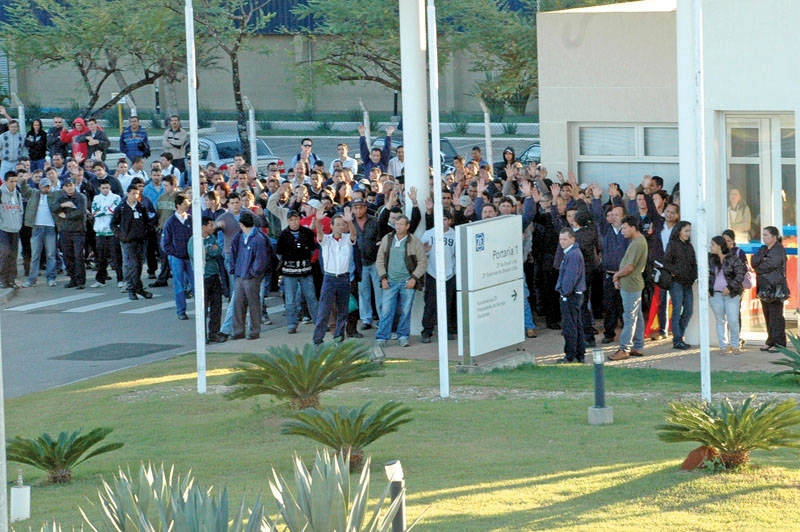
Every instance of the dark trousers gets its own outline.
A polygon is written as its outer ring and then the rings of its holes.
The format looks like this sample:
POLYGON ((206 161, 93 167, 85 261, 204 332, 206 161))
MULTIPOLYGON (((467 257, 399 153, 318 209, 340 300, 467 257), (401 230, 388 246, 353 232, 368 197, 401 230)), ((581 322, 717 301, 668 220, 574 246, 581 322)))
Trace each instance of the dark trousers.
MULTIPOLYGON (((161 247, 160 243, 161 241, 162 231, 157 231, 154 241, 151 234, 148 238, 148 250, 154 249, 157 253, 161 268, 159 272, 157 280, 160 281, 167 282, 170 274, 170 269, 168 257, 161 247)), ((151 263, 149 258, 148 261, 148 273, 155 273, 155 266, 153 263, 151 271, 151 263)))
POLYGON ((612 340, 615 336, 615 330, 623 316, 623 309, 622 300, 618 289, 614 288, 613 278, 613 274, 607 273, 603 273, 603 294, 604 322, 604 336, 612 340))
MULTIPOLYGON (((357 331, 357 327, 360 317, 360 313, 358 307, 356 309, 348 313, 346 322, 345 331, 347 336, 351 336, 357 331)), ((356 299, 354 300, 359 302, 358 281, 354 280, 350 284, 350 296, 356 299)), ((348 300, 348 311, 350 305, 348 300)))
POLYGON ((98 235, 96 238, 96 247, 97 251, 96 262, 96 267, 97 271, 95 279, 98 282, 104 283, 110 279, 107 270, 110 263, 112 264, 116 275, 117 282, 121 282, 123 279, 122 263, 120 247, 118 241, 114 235, 98 235))
POLYGON ((587 283, 591 283, 591 302, 592 312, 594 319, 602 319, 604 314, 603 292, 604 276, 603 272, 599 270, 595 270, 590 277, 587 277, 587 283))
POLYGON ((543 263, 540 290, 542 297, 542 303, 545 313, 546 322, 548 326, 556 325, 561 321, 559 295, 555 290, 558 277, 558 270, 552 268, 553 256, 544 256, 543 263))
POLYGON ((336 276, 325 273, 321 290, 315 323, 315 329, 313 335, 313 343, 318 344, 322 343, 327 330, 331 313, 335 306, 336 312, 336 324, 334 338, 342 337, 347 319, 350 293, 350 275, 336 276))
POLYGON ((762 300, 761 304, 767 328, 768 336, 766 344, 770 346, 786 346, 785 321, 783 313, 783 302, 765 303, 762 300))
POLYGON ((583 332, 582 313, 581 308, 583 305, 584 295, 580 294, 573 294, 568 297, 561 297, 560 302, 562 334, 564 338, 564 350, 566 359, 572 361, 583 361, 585 353, 585 341, 583 332))
POLYGON ((32 228, 23 225, 19 232, 20 245, 22 250, 22 254, 24 270, 26 276, 30 275, 32 249, 31 244, 32 228))
POLYGON ((0 281, 8 285, 12 285, 15 281, 17 274, 17 257, 19 246, 19 233, 13 232, 0 231, 0 281))
POLYGON ((207 336, 218 334, 220 330, 222 306, 222 285, 218 274, 210 277, 204 277, 205 301, 206 314, 208 318, 207 332, 207 336))
POLYGON ((72 232, 64 231, 61 233, 62 249, 63 249, 66 263, 67 273, 73 283, 79 286, 85 285, 86 281, 85 262, 85 234, 82 232, 72 232))
POLYGON ((141 280, 142 267, 144 256, 144 251, 145 243, 142 239, 121 244, 124 276, 126 283, 128 292, 142 293, 144 290, 141 280))
POLYGON ((586 276, 587 284, 583 295, 581 307, 581 317, 585 340, 590 343, 594 341, 594 335, 596 334, 596 330, 594 327, 594 320, 592 312, 589 308, 589 306, 591 299, 591 284, 588 282, 591 278, 591 274, 586 276))
POLYGON ((186 171, 185 161, 184 157, 179 159, 177 158, 172 160, 172 165, 176 168, 182 173, 186 171))
MULTIPOLYGON (((422 321, 422 336, 432 336, 434 328, 437 323, 436 279, 430 275, 426 273, 424 291, 424 307, 422 321)), ((445 282, 445 287, 447 303, 447 330, 448 334, 457 334, 456 287, 456 279, 454 275, 453 277, 445 282)))
POLYGON ((232 329, 233 336, 240 336, 245 334, 246 317, 249 311, 250 325, 248 333, 248 337, 258 337, 260 334, 261 312, 260 285, 261 287, 262 277, 251 278, 245 279, 237 277, 235 279, 234 294, 233 298, 234 310, 232 329))
POLYGON ((84 257, 88 260, 90 256, 93 256, 96 261, 96 234, 93 228, 93 220, 87 220, 87 225, 85 233, 84 252, 84 257))

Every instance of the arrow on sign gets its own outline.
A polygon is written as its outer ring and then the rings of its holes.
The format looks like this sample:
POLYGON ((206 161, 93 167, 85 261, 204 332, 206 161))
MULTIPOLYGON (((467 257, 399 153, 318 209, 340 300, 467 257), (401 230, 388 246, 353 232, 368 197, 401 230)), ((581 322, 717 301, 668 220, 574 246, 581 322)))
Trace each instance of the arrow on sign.
POLYGON ((512 299, 515 301, 517 297, 517 293, 515 289, 512 293, 512 299))

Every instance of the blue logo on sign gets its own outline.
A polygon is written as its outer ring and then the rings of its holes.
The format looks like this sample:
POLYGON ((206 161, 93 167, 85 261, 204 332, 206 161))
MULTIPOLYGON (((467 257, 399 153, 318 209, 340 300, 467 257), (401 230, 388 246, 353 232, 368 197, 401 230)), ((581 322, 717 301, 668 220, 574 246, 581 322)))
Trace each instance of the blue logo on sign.
POLYGON ((476 234, 476 251, 483 251, 484 249, 484 234, 482 233, 478 233, 480 234, 476 234))

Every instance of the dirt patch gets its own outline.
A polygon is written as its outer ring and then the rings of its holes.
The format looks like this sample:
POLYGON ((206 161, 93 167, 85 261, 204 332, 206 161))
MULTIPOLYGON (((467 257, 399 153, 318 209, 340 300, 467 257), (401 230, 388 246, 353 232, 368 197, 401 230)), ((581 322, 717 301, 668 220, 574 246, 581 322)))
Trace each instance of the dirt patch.
MULTIPOLYGON (((158 387, 126 391, 115 396, 115 400, 122 402, 129 402, 153 399, 165 399, 183 395, 190 393, 196 393, 196 386, 172 386, 170 387, 158 387)), ((207 394, 222 394, 231 391, 234 387, 223 385, 207 385, 207 394)))

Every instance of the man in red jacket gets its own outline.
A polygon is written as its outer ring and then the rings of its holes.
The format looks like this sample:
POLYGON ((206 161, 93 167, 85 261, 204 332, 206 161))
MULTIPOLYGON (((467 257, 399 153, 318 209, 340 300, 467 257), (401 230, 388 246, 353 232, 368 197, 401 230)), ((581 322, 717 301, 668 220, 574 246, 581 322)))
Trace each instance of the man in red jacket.
POLYGON ((73 121, 74 129, 67 131, 65 127, 60 134, 60 139, 62 143, 71 143, 72 147, 72 155, 79 163, 81 163, 88 158, 88 146, 85 139, 81 142, 76 141, 75 138, 88 132, 85 122, 83 118, 78 117, 73 121))

